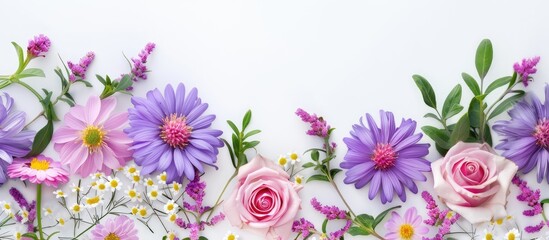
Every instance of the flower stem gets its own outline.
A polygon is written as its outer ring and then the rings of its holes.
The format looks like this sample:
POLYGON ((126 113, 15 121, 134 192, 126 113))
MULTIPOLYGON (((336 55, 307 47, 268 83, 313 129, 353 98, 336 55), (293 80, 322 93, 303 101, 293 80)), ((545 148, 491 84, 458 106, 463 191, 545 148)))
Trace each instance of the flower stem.
POLYGON ((209 221, 214 211, 214 210, 219 204, 221 200, 221 199, 225 192, 228 186, 237 175, 238 173, 238 168, 229 179, 224 186, 221 192, 212 208, 209 213, 206 219, 206 221, 209 221))
MULTIPOLYGON (((482 121, 479 127, 479 132, 480 140, 485 143, 485 132, 484 134, 485 128, 486 123, 487 125, 488 117, 489 117, 492 110, 500 101, 502 101, 505 96, 512 91, 514 87, 520 83, 520 80, 515 83, 510 87, 506 89, 491 106, 487 108, 486 112, 482 121)), ((480 103, 481 111, 483 107, 483 102, 480 103)))
POLYGON ((345 205, 353 217, 354 219, 356 216, 356 215, 353 211, 350 206, 345 199, 342 194, 337 185, 333 180, 332 178, 329 178, 330 182, 334 188, 345 205))
MULTIPOLYGON (((331 184, 334 188, 345 205, 350 213, 353 217, 354 218, 356 218, 356 215, 347 202, 332 177, 330 173, 330 168, 329 164, 330 162, 329 160, 326 164, 327 170, 326 176, 331 184)), ((328 135, 328 136, 324 138, 324 147, 326 151, 327 158, 332 159, 333 159, 333 150, 331 146, 330 145, 330 135, 328 135)))
POLYGON ((42 184, 38 184, 37 187, 37 192, 36 209, 37 219, 38 225, 39 239, 42 240, 44 239, 42 225, 42 218, 41 214, 42 210, 41 208, 42 192, 42 184))
POLYGON ((42 96, 33 88, 31 86, 24 82, 19 80, 13 80, 13 82, 18 84, 26 88, 27 89, 36 96, 39 101, 42 102, 43 100, 42 96))

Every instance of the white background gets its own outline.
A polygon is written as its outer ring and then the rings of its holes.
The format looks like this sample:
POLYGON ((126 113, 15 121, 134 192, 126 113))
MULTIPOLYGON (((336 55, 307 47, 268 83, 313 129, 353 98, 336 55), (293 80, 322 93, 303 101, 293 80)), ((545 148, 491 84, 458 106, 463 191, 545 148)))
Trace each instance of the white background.
MULTIPOLYGON (((495 79, 512 73, 512 64, 524 57, 541 56, 538 72, 528 90, 541 93, 548 75, 549 43, 547 4, 543 1, 335 1, 177 1, 66 1, 3 1, 0 5, 2 19, 0 25, 0 74, 11 74, 16 67, 16 57, 10 42, 15 41, 25 46, 28 39, 40 33, 48 35, 53 43, 47 58, 34 61, 31 66, 45 69, 47 79, 28 79, 31 85, 59 90, 58 81, 53 72, 54 67, 60 65, 57 54, 65 60, 76 61, 88 51, 94 51, 97 57, 89 72, 89 76, 97 74, 115 76, 128 70, 123 54, 134 57, 147 42, 155 42, 157 46, 149 61, 149 79, 135 85, 134 95, 143 96, 150 89, 180 82, 199 89, 199 96, 211 105, 208 111, 219 116, 213 126, 225 131, 224 137, 229 137, 229 129, 225 123, 227 119, 240 120, 246 109, 253 109, 252 127, 262 130, 258 152, 271 158, 290 151, 301 151, 321 144, 304 133, 308 126, 293 114, 298 107, 323 115, 336 130, 334 136, 339 145, 337 162, 341 161, 346 149, 341 139, 348 136, 352 125, 367 112, 377 117, 379 109, 393 111, 398 119, 405 117, 417 120, 420 126, 434 123, 422 117, 428 110, 410 76, 416 73, 421 74, 431 81, 440 102, 454 85, 462 82, 460 74, 464 71, 476 76, 474 56, 477 45, 483 38, 490 38, 494 46, 494 60, 487 79, 495 79)), ((314 195, 324 203, 342 205, 335 193, 326 183, 306 184, 301 194, 304 203, 302 213, 320 228, 322 219, 307 203, 314 195)), ((398 200, 384 207, 378 199, 367 200, 367 188, 355 190, 353 186, 343 186, 341 173, 336 179, 356 212, 377 214, 384 208, 400 204, 398 200)), ((212 203, 232 171, 227 152, 222 149, 218 160, 219 170, 210 169, 205 178, 208 184, 207 202, 212 203)), ((29 118, 40 110, 33 96, 15 85, 4 89, 17 99, 18 108, 27 110, 29 118)), ((211 239, 221 239, 229 229, 238 233, 242 239, 258 239, 260 237, 232 228, 226 220, 203 234, 211 239)), ((518 218, 520 226, 539 222, 540 218, 528 219, 521 217, 523 203, 517 204, 515 198, 517 190, 514 186, 509 199, 512 208, 509 213, 518 218)), ((90 94, 100 94, 99 82, 88 77, 96 86, 92 93, 82 87, 76 87, 72 92, 82 104, 90 94)), ((408 193, 408 200, 403 206, 417 206, 425 218, 424 203, 419 196, 408 193)), ((129 97, 119 96, 119 111, 130 108, 129 97)), ((536 184, 533 171, 526 178, 534 188, 547 188, 547 183, 536 184)), ((143 239, 160 239, 141 227, 139 231, 143 239)), ((429 182, 420 184, 420 191, 433 189, 430 176, 429 182)), ((9 183, 0 189, 1 199, 7 198, 9 183)), ((466 105, 471 96, 464 84, 464 99, 461 104, 466 105)), ((439 156, 433 148, 428 160, 437 160, 439 156)), ((58 107, 58 112, 65 114, 67 107, 58 107)), ((58 156, 50 147, 47 153, 54 157, 58 156)), ((549 192, 545 191, 542 197, 549 197, 549 192)), ((33 194, 29 189, 27 196, 32 198, 33 194)), ((426 136, 422 142, 431 142, 426 136)), ((32 125, 37 129, 41 123, 32 125)))

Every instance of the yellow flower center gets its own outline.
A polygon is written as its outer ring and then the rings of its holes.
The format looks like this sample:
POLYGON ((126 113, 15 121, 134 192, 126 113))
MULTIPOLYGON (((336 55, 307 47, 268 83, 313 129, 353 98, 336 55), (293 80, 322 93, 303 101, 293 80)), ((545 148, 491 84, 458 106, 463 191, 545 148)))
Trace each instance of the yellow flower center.
POLYGON ((117 234, 110 232, 112 233, 110 233, 103 239, 106 240, 120 240, 120 237, 116 235, 117 234))
POLYGON ((235 240, 236 238, 234 234, 229 234, 227 238, 229 240, 235 240))
POLYGON ((171 222, 175 222, 177 218, 177 215, 176 214, 172 214, 172 216, 171 214, 169 219, 171 222))
POLYGON ((451 219, 453 217, 454 213, 451 211, 450 211, 446 214, 446 218, 449 219, 451 219))
POLYGON ((147 185, 149 186, 153 186, 154 185, 154 181, 152 179, 148 179, 147 181, 147 185))
POLYGON ((74 205, 73 207, 73 211, 76 212, 80 212, 81 208, 80 209, 80 205, 74 205))
POLYGON ((4 203, 4 207, 6 210, 10 210, 11 209, 11 205, 7 203, 5 205, 4 203))
POLYGON ((297 160, 298 159, 298 155, 296 153, 292 153, 291 152, 290 157, 292 160, 297 160))
POLYGON ((137 169, 134 167, 130 167, 128 170, 128 171, 130 174, 134 174, 135 173, 137 169))
POLYGON ((295 179, 295 182, 298 184, 302 184, 302 179, 303 178, 299 177, 295 179))
POLYGON ((134 216, 135 215, 139 212, 139 209, 135 207, 133 208, 132 208, 131 212, 134 216))
POLYGON ((166 182, 167 180, 167 175, 166 174, 162 174, 160 177, 161 181, 166 182))
POLYGON ((173 189, 175 192, 179 192, 180 188, 180 185, 178 183, 174 183, 173 185, 173 189))
POLYGON ((493 240, 493 235, 491 233, 487 233, 485 236, 485 239, 488 240, 493 240))
POLYGON ((499 226, 500 225, 502 224, 504 219, 503 218, 501 219, 496 220, 496 222, 499 226))
POLYGON ((88 205, 92 205, 97 204, 100 202, 100 197, 98 196, 96 196, 92 198, 88 198, 86 201, 87 206, 88 205))
POLYGON ((140 180, 140 176, 138 175, 133 175, 133 178, 132 178, 134 182, 139 182, 140 180))
POLYGON ((113 188, 117 188, 119 184, 117 180, 113 180, 111 181, 110 182, 110 186, 113 188))
POLYGON ((174 209, 174 205, 172 204, 168 204, 167 206, 167 210, 170 211, 172 211, 174 209))
POLYGON ((283 166, 287 164, 287 159, 283 157, 279 158, 279 165, 282 165, 283 166))
POLYGON ((65 224, 65 220, 63 218, 59 218, 59 220, 58 221, 61 226, 64 226, 65 224))
POLYGON ((90 125, 87 128, 82 131, 82 137, 83 145, 87 147, 89 151, 89 152, 93 152, 103 145, 104 141, 104 137, 107 133, 101 128, 96 126, 90 125))
POLYGON ((158 197, 158 192, 156 191, 151 191, 151 197, 155 198, 158 197))
POLYGON ((49 161, 45 160, 41 160, 35 157, 35 158, 32 159, 30 163, 30 168, 36 170, 45 170, 49 169, 49 161))
POLYGON ((98 185, 98 189, 101 190, 105 190, 106 189, 106 185, 102 183, 98 185))
POLYGON ((147 210, 144 208, 143 208, 139 210, 139 214, 143 217, 145 217, 147 214, 147 210))
POLYGON ((509 233, 507 237, 508 240, 515 240, 515 234, 513 233, 509 233))
POLYGON ((128 193, 128 194, 130 197, 131 198, 135 198, 137 195, 136 191, 134 190, 130 190, 128 193))
POLYGON ((412 225, 408 224, 405 224, 401 225, 399 230, 399 234, 401 238, 407 240, 412 239, 412 237, 414 234, 414 229, 412 225))

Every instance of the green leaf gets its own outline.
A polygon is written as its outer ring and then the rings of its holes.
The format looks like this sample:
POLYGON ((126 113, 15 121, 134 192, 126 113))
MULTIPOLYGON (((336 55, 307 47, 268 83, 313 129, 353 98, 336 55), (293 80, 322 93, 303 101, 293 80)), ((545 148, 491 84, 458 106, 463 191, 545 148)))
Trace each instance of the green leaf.
POLYGON ((230 144, 229 145, 228 141, 222 138, 221 139, 224 143, 228 150, 230 155, 231 161, 233 165, 233 167, 237 168, 237 167, 234 154, 230 144))
POLYGON ((325 175, 317 174, 312 176, 307 179, 307 183, 313 181, 324 181, 328 182, 329 181, 327 177, 325 175))
POLYGON ((510 80, 508 88, 512 88, 515 83, 517 79, 517 72, 514 72, 511 78, 511 82, 510 80))
POLYGON ((87 87, 93 87, 93 86, 90 82, 83 80, 78 80, 74 82, 77 83, 81 83, 85 85, 87 87))
POLYGON ((38 240, 38 238, 36 234, 31 232, 27 233, 26 233, 21 236, 31 238, 34 240, 38 240))
POLYGON ((478 73, 481 79, 484 79, 491 65, 493 56, 493 50, 491 41, 489 39, 485 39, 483 40, 482 40, 477 49, 475 59, 475 65, 478 73))
POLYGON ((363 226, 368 228, 372 228, 373 224, 375 220, 374 217, 368 214, 360 214, 354 219, 358 222, 363 226))
POLYGON ((260 142, 261 141, 253 141, 251 142, 245 142, 243 145, 244 150, 256 147, 260 142))
POLYGON ((510 76, 505 76, 507 77, 503 77, 496 80, 489 85, 486 90, 485 93, 487 95, 491 92, 498 88, 502 86, 507 85, 511 82, 512 77, 510 76))
POLYGON ((462 93, 462 89, 461 85, 457 84, 451 91, 448 95, 443 105, 442 113, 442 117, 445 119, 449 119, 448 115, 454 106, 460 104, 462 93))
POLYGON ((315 161, 318 161, 319 159, 319 151, 315 150, 311 151, 311 159, 315 161))
POLYGON ((448 119, 460 113, 464 108, 464 107, 458 104, 456 105, 454 105, 447 114, 446 117, 448 119))
POLYGON ((459 120, 456 124, 456 125, 450 136, 449 143, 449 145, 454 146, 457 142, 461 141, 465 141, 469 136, 470 125, 469 122, 469 118, 468 114, 464 114, 459 120))
POLYGON ((316 166, 315 165, 315 164, 311 162, 308 162, 302 165, 303 168, 308 168, 316 166))
POLYGON ((485 134, 484 135, 486 143, 491 146, 493 145, 493 141, 491 132, 490 128, 488 124, 486 124, 484 130, 485 130, 485 134))
POLYGON ((549 203, 549 198, 547 199, 543 199, 540 203, 543 205, 549 203))
POLYGON ((242 152, 240 148, 240 143, 238 137, 234 134, 232 134, 232 144, 234 151, 235 155, 238 159, 239 156, 237 155, 241 152, 242 152))
POLYGON ((432 113, 428 113, 424 115, 424 118, 432 118, 439 121, 440 122, 441 120, 438 116, 432 113))
POLYGON ((244 135, 243 140, 247 139, 249 137, 257 134, 261 132, 260 130, 253 130, 245 134, 245 137, 244 135))
MULTIPOLYGON (((471 101, 469 106, 468 111, 470 126, 475 128, 479 128, 482 121, 484 117, 484 110, 481 111, 480 105, 480 101, 476 98, 473 97, 471 101)), ((484 106, 483 109, 485 108, 484 106)))
POLYGON ((236 126, 231 120, 227 120, 228 125, 230 126, 234 133, 238 136, 240 136, 240 132, 236 126))
POLYGON ((43 70, 36 68, 27 68, 17 75, 17 78, 21 79, 29 77, 45 77, 43 70))
POLYGON ((366 236, 371 234, 367 231, 359 227, 353 226, 354 227, 350 227, 347 233, 351 235, 352 236, 366 236))
POLYGON ((252 114, 251 110, 248 110, 244 116, 242 123, 242 129, 243 133, 244 131, 249 124, 251 120, 252 114))
POLYGON ((393 210, 402 207, 400 206, 397 206, 390 208, 384 211, 377 216, 375 217, 374 222, 372 226, 373 229, 375 229, 378 224, 381 223, 381 222, 389 212, 393 210))
POLYGON ((60 98, 58 99, 66 103, 71 107, 74 107, 75 105, 74 101, 71 100, 66 98, 60 98))
POLYGON ((480 88, 477 82, 473 77, 468 74, 464 72, 462 73, 462 77, 464 81, 471 91, 475 96, 481 94, 480 88))
POLYGON ((435 144, 435 147, 437 151, 441 156, 445 156, 449 149, 450 148, 447 148, 443 147, 438 144, 435 144))
POLYGON ((335 168, 330 170, 330 175, 332 179, 334 178, 336 174, 342 171, 343 170, 335 168))
POLYGON ((35 136, 31 150, 27 155, 26 157, 33 157, 43 152, 44 150, 49 144, 51 140, 53 132, 53 120, 49 119, 47 123, 43 128, 39 130, 35 136))
POLYGON ((23 68, 24 60, 24 55, 23 50, 16 42, 12 42, 12 44, 14 47, 16 51, 18 58, 19 69, 23 68))
POLYGON ((447 131, 430 126, 424 126, 421 128, 424 133, 432 139, 435 143, 444 148, 449 149, 450 147, 448 143, 449 139, 449 134, 447 131))
POLYGON ((326 233, 326 226, 327 228, 328 219, 326 219, 323 221, 322 228, 322 233, 326 233))
POLYGON ((430 107, 436 109, 436 96, 434 91, 432 87, 428 81, 426 79, 419 75, 413 75, 412 77, 420 91, 421 91, 425 104, 430 107))
POLYGON ((199 236, 199 240, 207 240, 209 239, 203 236, 199 236))
POLYGON ((106 81, 102 76, 98 75, 96 75, 96 78, 104 85, 106 85, 106 81))
POLYGON ((51 239, 52 237, 60 233, 60 231, 57 231, 52 233, 48 236, 47 240, 51 239))
POLYGON ((132 86, 133 82, 130 76, 131 75, 125 74, 127 75, 124 75, 117 86, 116 85, 115 91, 120 91, 125 90, 130 87, 132 86))
POLYGON ((502 113, 511 107, 517 102, 522 99, 525 94, 524 91, 518 91, 517 94, 514 95, 506 99, 499 104, 490 114, 488 118, 489 121, 491 119, 502 113))

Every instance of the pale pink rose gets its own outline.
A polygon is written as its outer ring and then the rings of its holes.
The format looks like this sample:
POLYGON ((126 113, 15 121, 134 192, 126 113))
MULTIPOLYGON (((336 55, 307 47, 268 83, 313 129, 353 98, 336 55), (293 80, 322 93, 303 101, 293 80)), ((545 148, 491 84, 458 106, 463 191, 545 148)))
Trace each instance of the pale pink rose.
POLYGON ((265 239, 288 239, 290 234, 293 221, 300 208, 301 202, 298 192, 303 187, 288 180, 290 176, 272 161, 265 159, 259 155, 240 168, 237 177, 237 182, 235 188, 230 196, 225 201, 223 205, 224 211, 227 218, 232 225, 243 229, 253 231, 264 236, 265 239))
POLYGON ((467 220, 474 224, 502 218, 507 216, 505 207, 512 178, 516 173, 518 168, 516 164, 496 154, 492 148, 486 144, 459 142, 449 150, 445 157, 432 163, 432 170, 434 178, 434 190, 441 200, 452 210, 458 213, 467 220))

